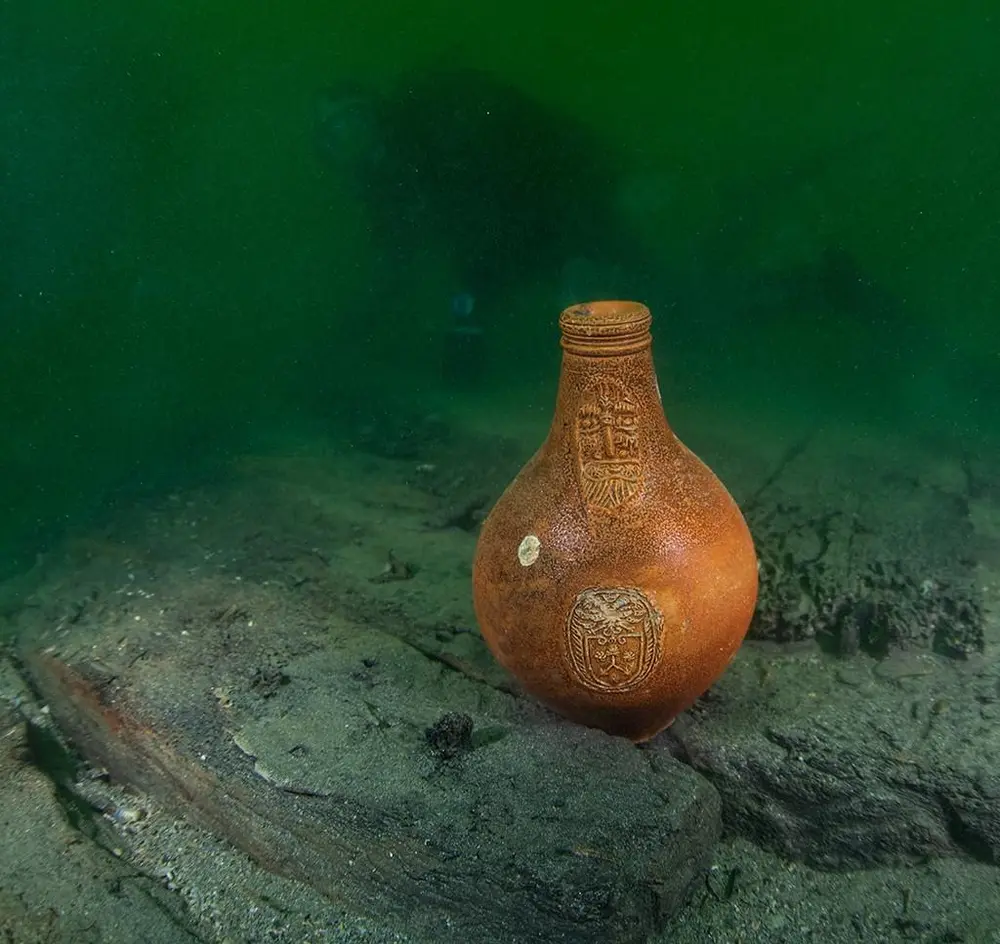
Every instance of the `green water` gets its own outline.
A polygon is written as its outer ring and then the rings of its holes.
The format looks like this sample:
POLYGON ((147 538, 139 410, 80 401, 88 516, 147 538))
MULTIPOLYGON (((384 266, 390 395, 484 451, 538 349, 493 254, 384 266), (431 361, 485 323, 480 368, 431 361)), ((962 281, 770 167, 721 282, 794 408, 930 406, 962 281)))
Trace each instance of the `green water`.
POLYGON ((445 241, 429 236, 430 252, 389 298, 376 292, 390 278, 367 229, 372 206, 317 153, 313 112, 319 90, 348 78, 380 90, 436 64, 476 66, 538 101, 557 119, 581 122, 613 149, 621 224, 640 239, 662 274, 651 292, 661 373, 677 410, 694 401, 782 422, 884 424, 923 433, 988 436, 1000 395, 1000 195, 1000 13, 991 2, 702 3, 371 3, 360 9, 325 3, 23 2, 0 6, 0 428, 3 434, 0 473, 0 571, 23 564, 55 534, 109 500, 175 482, 205 460, 295 425, 334 430, 345 423, 346 404, 481 398, 510 410, 545 410, 557 363, 552 284, 529 279, 489 328, 489 367, 476 394, 451 390, 439 373, 452 283, 445 241))

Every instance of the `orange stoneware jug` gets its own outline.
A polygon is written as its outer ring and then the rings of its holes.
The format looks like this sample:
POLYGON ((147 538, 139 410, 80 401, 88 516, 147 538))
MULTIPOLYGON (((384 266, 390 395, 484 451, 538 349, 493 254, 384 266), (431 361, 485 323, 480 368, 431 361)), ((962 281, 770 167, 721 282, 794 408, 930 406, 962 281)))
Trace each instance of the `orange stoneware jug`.
POLYGON ((640 742, 655 736, 721 676, 746 634, 756 601, 758 576, 753 540, 738 506, 717 477, 673 433, 664 414, 651 353, 650 312, 643 304, 625 301, 602 301, 570 307, 560 315, 563 355, 555 413, 547 439, 505 491, 482 525, 473 568, 474 605, 483 636, 497 659, 532 694, 571 720, 640 742))

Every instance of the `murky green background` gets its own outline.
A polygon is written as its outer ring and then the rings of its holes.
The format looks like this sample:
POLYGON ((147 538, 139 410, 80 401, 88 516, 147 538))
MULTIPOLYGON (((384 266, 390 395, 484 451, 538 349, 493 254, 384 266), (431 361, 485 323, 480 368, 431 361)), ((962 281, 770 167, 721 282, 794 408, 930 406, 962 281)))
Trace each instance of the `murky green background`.
MULTIPOLYGON (((622 212, 663 266, 655 299, 657 351, 670 398, 791 422, 886 424, 918 434, 987 435, 1000 402, 1000 93, 1000 13, 992 2, 658 2, 623 4, 444 2, 409 4, 104 2, 23 2, 0 5, 0 532, 1 572, 28 562, 49 536, 106 502, 175 481, 201 460, 283 427, 337 428, 347 403, 440 396, 440 346, 449 324, 447 271, 432 263, 391 310, 372 312, 366 302, 383 276, 367 238, 364 205, 316 154, 313 115, 318 90, 347 77, 386 88, 394 77, 436 62, 478 65, 598 131, 619 149, 622 212), (831 250, 844 260, 830 292, 816 290, 816 260, 831 250), (804 271, 806 290, 782 293, 804 271)), ((530 284, 507 320, 491 326, 491 370, 477 396, 518 409, 546 409, 558 356, 549 297, 530 284)))

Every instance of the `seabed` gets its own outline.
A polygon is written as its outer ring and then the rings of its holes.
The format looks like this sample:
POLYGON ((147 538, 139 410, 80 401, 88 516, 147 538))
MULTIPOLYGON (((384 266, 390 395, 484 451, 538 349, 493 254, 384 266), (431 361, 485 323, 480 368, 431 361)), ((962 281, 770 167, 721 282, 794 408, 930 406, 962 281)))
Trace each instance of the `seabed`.
POLYGON ((470 565, 479 520, 538 443, 539 428, 512 417, 505 434, 453 418, 414 421, 353 439, 313 436, 231 460, 212 479, 119 509, 98 526, 78 530, 0 590, 0 619, 9 644, 0 667, 0 932, 17 942, 561 942, 1000 941, 1000 486, 997 457, 984 447, 947 449, 852 428, 760 432, 707 415, 677 432, 714 468, 747 512, 763 559, 761 609, 753 632, 724 678, 665 733, 642 747, 567 723, 523 695, 487 653, 470 610, 470 565))

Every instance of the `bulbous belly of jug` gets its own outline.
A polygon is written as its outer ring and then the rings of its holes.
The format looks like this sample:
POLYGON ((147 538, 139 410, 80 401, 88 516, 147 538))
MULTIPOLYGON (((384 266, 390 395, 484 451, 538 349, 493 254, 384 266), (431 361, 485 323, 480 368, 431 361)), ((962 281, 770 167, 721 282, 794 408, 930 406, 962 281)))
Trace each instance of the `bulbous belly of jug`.
POLYGON ((581 503, 576 482, 563 481, 559 466, 538 455, 514 481, 483 523, 474 563, 474 602, 483 637, 497 659, 531 694, 571 720, 640 742, 656 735, 710 687, 725 670, 745 636, 757 598, 757 565, 752 540, 738 507, 712 473, 688 453, 687 480, 697 479, 697 487, 679 491, 667 476, 647 482, 641 499, 607 514, 581 503))

